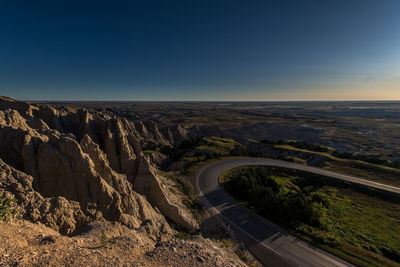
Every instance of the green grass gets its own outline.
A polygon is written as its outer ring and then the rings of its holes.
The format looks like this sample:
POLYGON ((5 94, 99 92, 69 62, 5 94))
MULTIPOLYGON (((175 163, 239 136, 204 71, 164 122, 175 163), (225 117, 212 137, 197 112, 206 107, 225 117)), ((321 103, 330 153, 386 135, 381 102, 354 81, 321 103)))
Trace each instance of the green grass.
POLYGON ((214 158, 206 159, 205 156, 197 156, 199 157, 194 157, 184 158, 185 162, 186 162, 183 169, 182 169, 181 173, 184 175, 191 177, 199 170, 199 168, 207 164, 220 159, 221 158, 214 158))
POLYGON ((292 162, 300 164, 307 165, 307 160, 302 159, 297 157, 291 156, 286 156, 286 160, 292 161, 292 162))
POLYGON ((199 168, 205 164, 213 161, 218 160, 222 157, 230 156, 232 150, 236 148, 242 147, 242 145, 232 139, 216 137, 203 137, 199 143, 194 147, 192 148, 190 156, 189 155, 184 157, 183 160, 185 163, 182 172, 185 175, 192 176, 199 168))
POLYGON ((400 170, 398 169, 382 165, 375 164, 353 159, 344 159, 336 157, 326 152, 317 152, 304 149, 300 149, 289 145, 275 145, 274 147, 276 148, 293 151, 297 151, 307 153, 315 154, 326 157, 329 161, 326 162, 326 166, 324 168, 336 172, 355 176, 369 180, 380 182, 395 186, 400 186, 400 170))
POLYGON ((107 248, 110 246, 109 238, 106 234, 105 231, 102 231, 100 238, 101 246, 107 248))
POLYGON ((229 145, 229 146, 233 144, 240 145, 239 143, 233 140, 228 138, 224 138, 218 137, 212 136, 214 137, 205 137, 204 139, 209 142, 224 146, 229 145))
POLYGON ((205 157, 207 156, 203 155, 199 155, 201 156, 184 157, 183 160, 187 162, 197 162, 206 160, 205 157))
POLYGON ((328 158, 335 161, 350 162, 356 162, 359 164, 367 166, 371 166, 380 169, 388 170, 398 172, 400 175, 400 170, 398 169, 382 165, 375 164, 359 160, 351 159, 345 159, 334 156, 327 152, 318 152, 305 149, 296 148, 296 147, 289 145, 276 145, 273 147, 288 150, 298 151, 308 153, 316 154, 327 157, 328 158))
MULTIPOLYGON (((327 186, 320 187, 314 186, 306 186, 311 193, 320 195, 329 202, 326 216, 323 218, 321 226, 315 227, 309 225, 303 224, 289 228, 290 226, 284 226, 289 232, 312 244, 340 257, 358 266, 400 266, 400 203, 381 199, 375 196, 368 195, 353 191, 349 189, 327 186)), ((270 176, 287 190, 302 190, 295 182, 299 177, 289 175, 284 171, 280 171, 279 168, 273 168, 274 174, 270 176)), ((220 177, 220 182, 225 183, 229 182, 229 177, 239 170, 248 167, 238 167, 223 173, 220 177)), ((242 200, 241 204, 246 206, 247 202, 242 200)))
POLYGON ((288 176, 271 176, 278 184, 283 186, 283 188, 287 191, 298 191, 300 190, 299 187, 292 182, 292 181, 296 178, 292 176, 286 177, 288 176))
POLYGON ((350 161, 335 161, 327 162, 327 166, 325 166, 325 169, 345 174, 354 176, 373 181, 383 183, 394 186, 400 187, 400 173, 397 169, 391 170, 392 169, 377 168, 371 164, 372 165, 366 165, 362 163, 361 164, 357 161, 353 161, 349 160, 350 161))
POLYGON ((0 198, 0 222, 3 221, 7 221, 12 218, 13 218, 19 213, 19 209, 16 204, 16 200, 12 197, 4 197, 4 196, 0 198))
POLYGON ((207 138, 203 138, 204 141, 200 146, 196 147, 197 152, 198 151, 206 151, 219 154, 222 155, 226 155, 230 153, 230 151, 236 147, 241 147, 242 145, 231 139, 215 137, 209 137, 207 138))
POLYGON ((393 254, 400 255, 400 205, 386 201, 347 189, 340 189, 332 187, 323 187, 316 190, 316 192, 327 196, 330 202, 323 228, 319 228, 303 226, 295 230, 298 234, 307 236, 314 242, 330 252, 338 255, 349 261, 361 266, 400 265, 385 258, 393 254), (334 246, 329 246, 333 240, 334 246), (329 236, 331 240, 329 243, 329 236))
MULTIPOLYGON (((303 152, 308 153, 315 154, 326 157, 332 160, 339 161, 347 161, 347 159, 341 159, 334 156, 327 152, 321 152, 313 151, 305 149, 297 148, 293 146, 289 145, 274 145, 275 148, 283 149, 288 150, 303 152)), ((384 167, 383 165, 382 167, 384 167)))
POLYGON ((147 149, 149 150, 143 150, 143 153, 149 153, 150 154, 158 152, 159 151, 153 150, 147 149))

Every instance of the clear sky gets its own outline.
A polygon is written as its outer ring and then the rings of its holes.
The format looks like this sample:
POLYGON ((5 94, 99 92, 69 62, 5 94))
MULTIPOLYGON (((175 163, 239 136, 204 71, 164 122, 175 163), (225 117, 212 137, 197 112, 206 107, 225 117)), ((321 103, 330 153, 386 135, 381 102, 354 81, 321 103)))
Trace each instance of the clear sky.
POLYGON ((294 0, 256 1, 216 0, 150 1, 61 1, 28 1, 11 0, 0 2, 0 94, 20 99, 45 100, 361 100, 400 100, 400 0, 325 0, 304 1, 294 0))

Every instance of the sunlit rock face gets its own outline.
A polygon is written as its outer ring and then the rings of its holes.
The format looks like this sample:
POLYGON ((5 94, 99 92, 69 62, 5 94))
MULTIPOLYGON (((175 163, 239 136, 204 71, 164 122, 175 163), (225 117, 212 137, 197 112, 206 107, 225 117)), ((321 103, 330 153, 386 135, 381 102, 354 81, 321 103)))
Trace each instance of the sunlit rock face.
POLYGON ((1 96, 0 101, 0 194, 13 194, 22 208, 24 216, 34 221, 40 221, 65 235, 77 232, 84 223, 92 219, 101 220, 118 221, 127 226, 136 229, 144 226, 156 238, 171 231, 165 217, 185 228, 196 229, 198 225, 176 196, 169 191, 165 184, 165 180, 142 152, 140 141, 147 140, 167 145, 174 144, 186 134, 183 129, 160 129, 152 122, 134 122, 112 115, 83 109, 71 110, 41 105, 32 105, 7 98, 1 96))

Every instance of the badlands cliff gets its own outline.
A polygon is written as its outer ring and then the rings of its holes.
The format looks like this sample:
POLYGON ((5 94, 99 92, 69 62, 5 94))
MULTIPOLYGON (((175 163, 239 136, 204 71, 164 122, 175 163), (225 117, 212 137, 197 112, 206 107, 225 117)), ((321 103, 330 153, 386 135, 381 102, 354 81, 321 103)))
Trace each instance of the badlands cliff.
POLYGON ((141 143, 144 139, 168 145, 178 142, 180 131, 163 129, 163 133, 151 122, 131 121, 108 114, 83 109, 71 110, 43 105, 33 105, 8 98, 0 97, 0 195, 14 196, 21 209, 23 217, 33 222, 40 222, 65 235, 78 234, 84 224, 94 220, 103 220, 120 223, 131 229, 145 228, 155 239, 170 234, 171 230, 167 219, 184 228, 191 230, 198 228, 197 223, 175 195, 165 186, 166 178, 162 177, 141 150, 141 143))

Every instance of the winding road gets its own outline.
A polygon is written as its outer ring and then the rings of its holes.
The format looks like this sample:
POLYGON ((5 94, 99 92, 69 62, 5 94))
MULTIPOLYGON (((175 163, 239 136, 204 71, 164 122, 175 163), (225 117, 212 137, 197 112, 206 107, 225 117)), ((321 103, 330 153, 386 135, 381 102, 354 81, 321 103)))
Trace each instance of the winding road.
POLYGON ((240 205, 225 192, 219 185, 219 176, 225 171, 239 166, 254 165, 259 165, 281 167, 299 170, 321 175, 332 178, 396 194, 400 194, 400 188, 365 180, 312 167, 294 163, 263 158, 232 158, 217 161, 203 167, 196 173, 194 183, 200 198, 213 212, 217 216, 226 222, 236 234, 239 239, 244 243, 249 251, 263 264, 270 266, 352 266, 350 264, 341 259, 312 246, 289 234, 284 230, 255 214, 246 208, 240 205))

